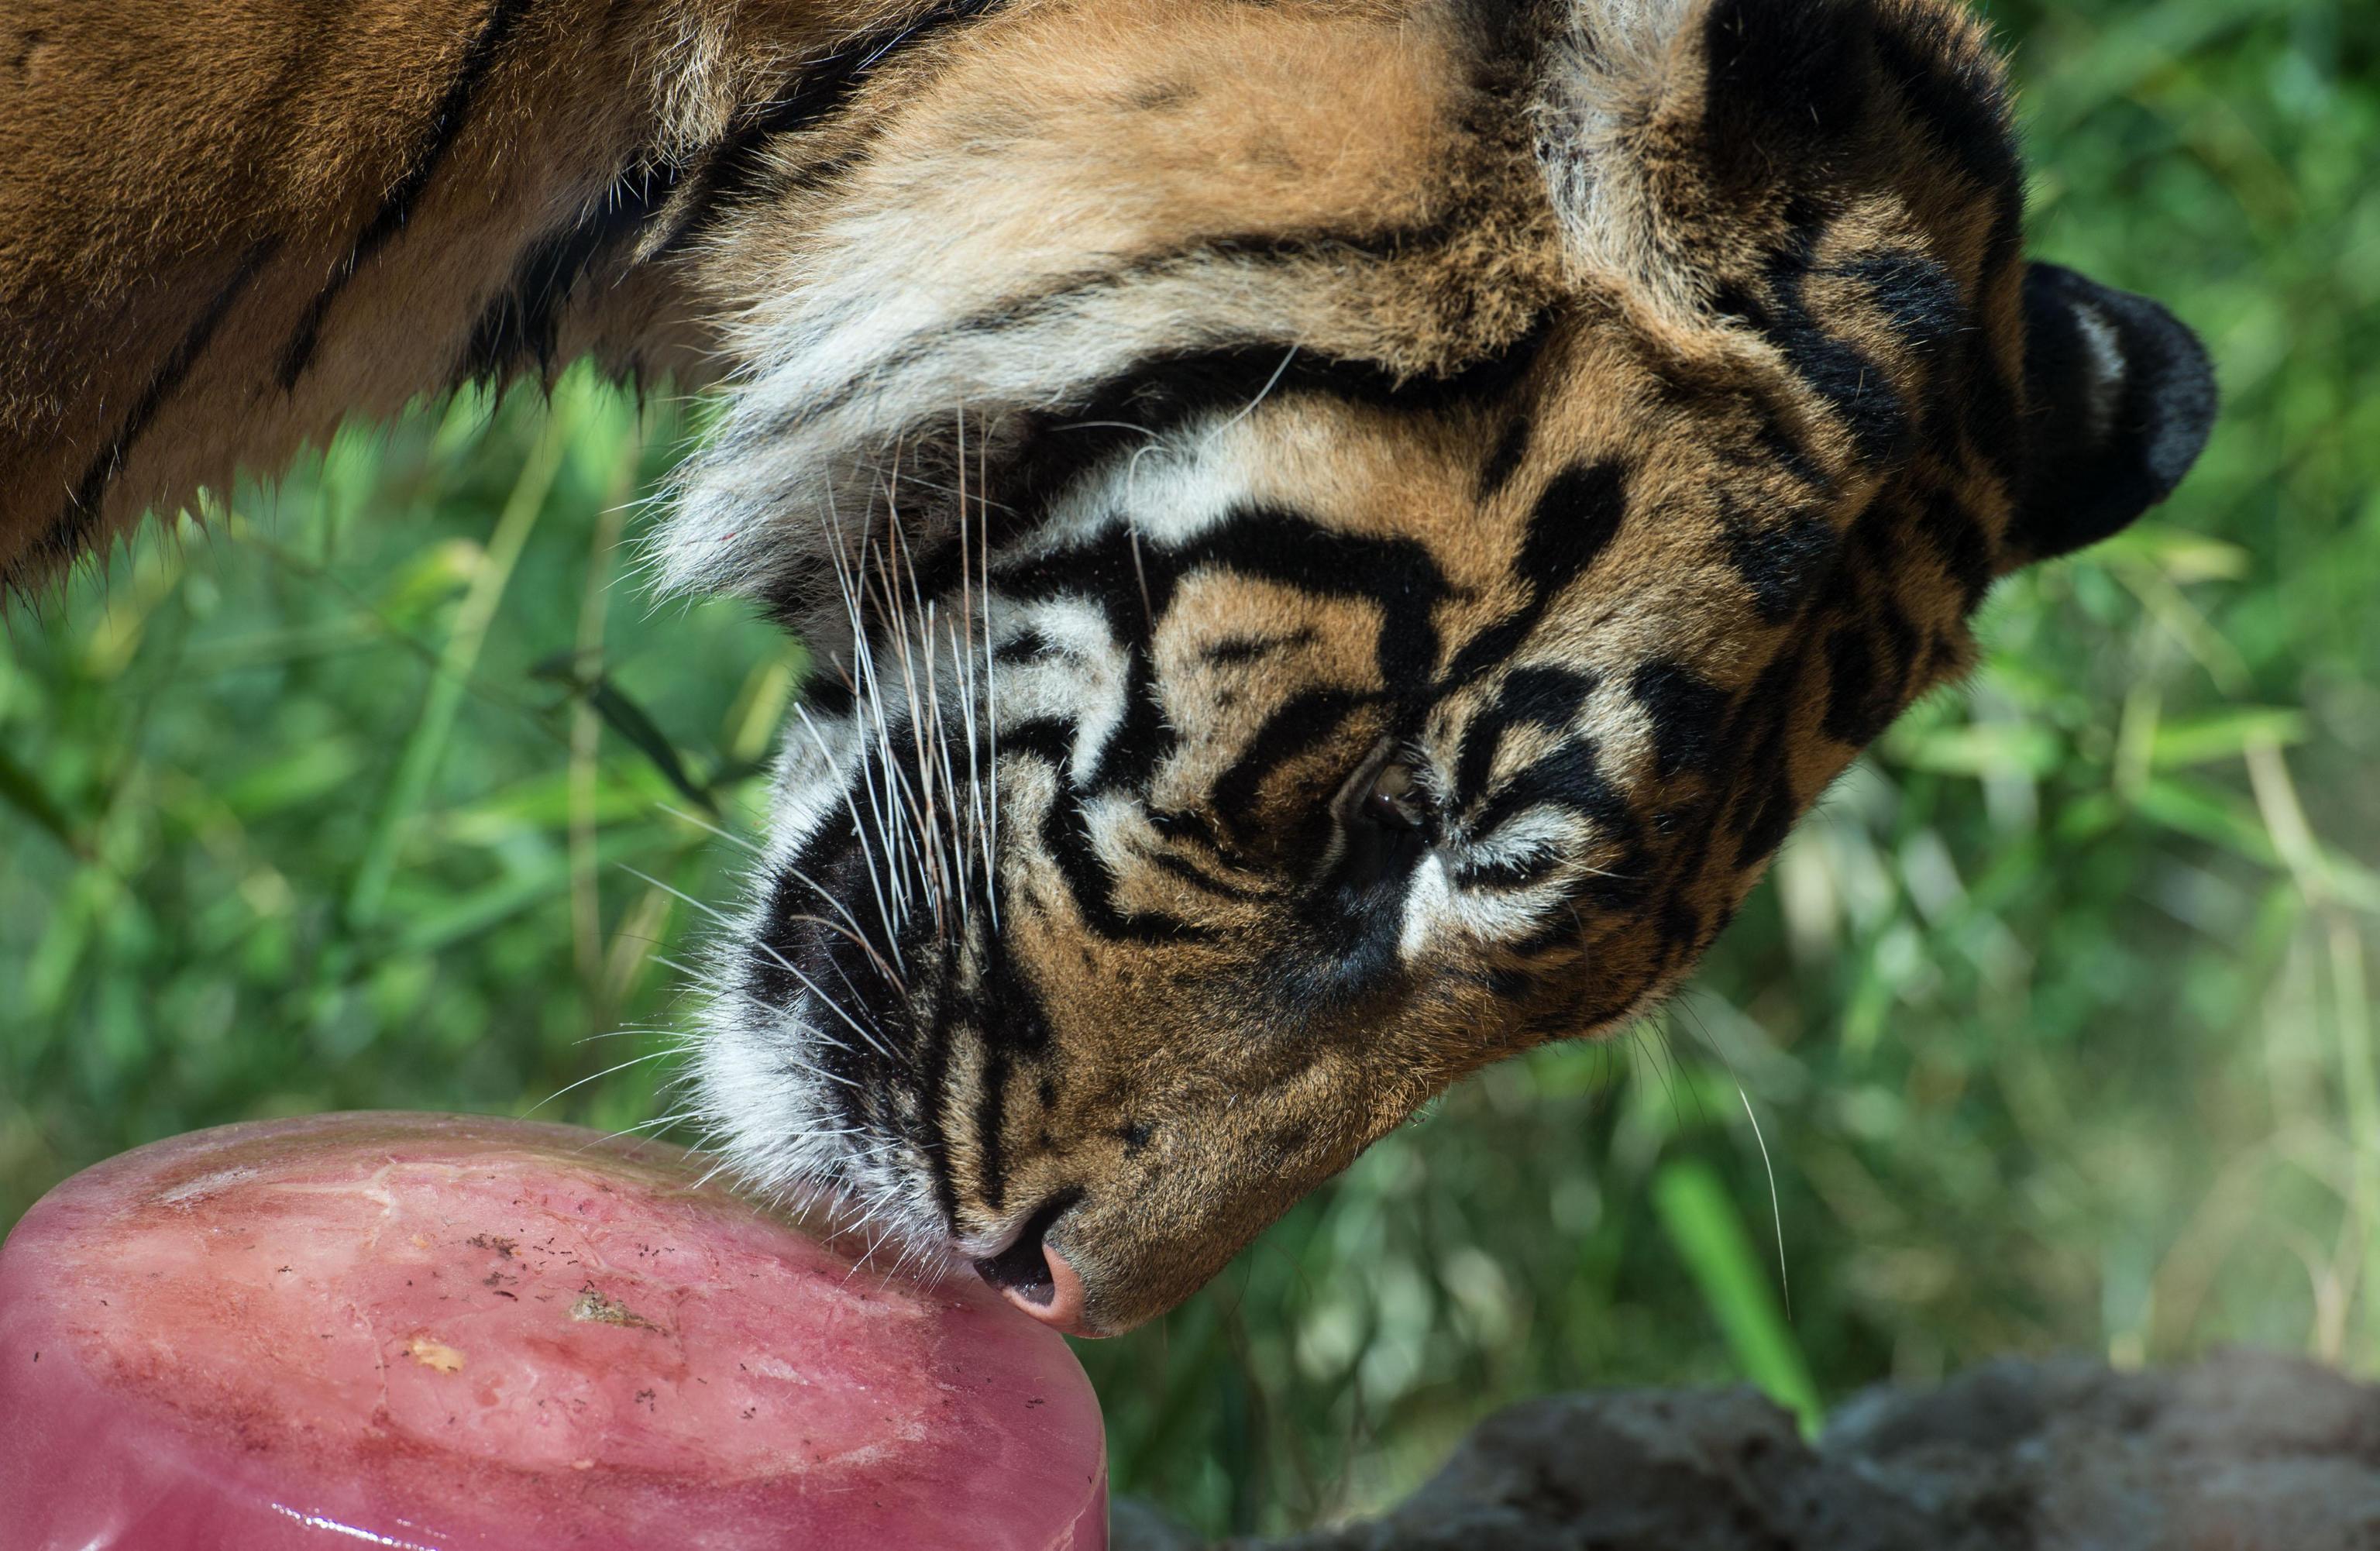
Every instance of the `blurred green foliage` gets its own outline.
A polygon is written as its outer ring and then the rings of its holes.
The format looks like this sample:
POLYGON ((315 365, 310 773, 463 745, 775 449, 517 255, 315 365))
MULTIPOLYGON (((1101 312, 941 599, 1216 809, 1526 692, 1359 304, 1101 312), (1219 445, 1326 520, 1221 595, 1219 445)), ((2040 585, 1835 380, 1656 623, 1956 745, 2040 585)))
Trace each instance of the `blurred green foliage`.
MULTIPOLYGON (((1560 1387, 1758 1379, 1805 1414, 1866 1381, 1926 1378, 1998 1352, 2083 1349, 2132 1363, 2252 1340, 2380 1370, 2380 1103, 2372 1000, 2380 778, 2380 6, 2269 0, 1996 6, 2021 60, 2039 251, 2163 298, 2204 333, 2220 364, 2228 412, 2183 495, 2117 543, 2005 585, 1986 611, 1983 672, 1911 715, 1809 820, 1690 994, 1624 1041, 1550 1048, 1467 1084, 1281 1223, 1200 1298, 1154 1327, 1083 1351, 1107 1401, 1118 1482, 1211 1529, 1281 1528, 1360 1509, 1405 1489, 1488 1409, 1560 1387)), ((680 406, 631 406, 577 375, 551 395, 445 404, 365 431, 136 551, 40 619, 13 621, 0 692, 0 1224, 64 1174, 128 1145, 214 1121, 346 1106, 528 1110, 615 1128, 660 1118, 682 957, 707 923, 669 891, 723 900, 754 816, 763 760, 799 671, 798 650, 729 608, 651 604, 621 537, 690 431, 680 406)))

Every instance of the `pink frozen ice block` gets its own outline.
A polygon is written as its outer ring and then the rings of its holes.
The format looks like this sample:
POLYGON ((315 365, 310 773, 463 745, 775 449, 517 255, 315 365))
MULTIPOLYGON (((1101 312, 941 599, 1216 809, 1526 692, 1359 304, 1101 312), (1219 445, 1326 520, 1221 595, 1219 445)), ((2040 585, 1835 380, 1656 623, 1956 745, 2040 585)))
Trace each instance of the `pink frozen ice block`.
POLYGON ((91 1169, 49 1194, 0 1248, 0 1545, 10 1551, 321 1551, 361 1545, 443 1551, 1099 1551, 1105 1542, 1105 1456, 1096 1399, 1064 1343, 967 1274, 892 1280, 836 1245, 700 1183, 700 1161, 668 1146, 613 1143, 566 1127, 383 1113, 237 1126, 155 1144, 91 1169))

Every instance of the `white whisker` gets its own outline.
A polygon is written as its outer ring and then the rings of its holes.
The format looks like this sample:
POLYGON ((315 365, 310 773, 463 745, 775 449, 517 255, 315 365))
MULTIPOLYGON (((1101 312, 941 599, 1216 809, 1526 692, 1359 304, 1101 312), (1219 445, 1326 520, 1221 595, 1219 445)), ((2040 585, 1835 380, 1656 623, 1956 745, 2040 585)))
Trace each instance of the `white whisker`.
POLYGON ((526 1119, 563 1097, 590 1083, 642 1064, 681 1054, 674 1048, 644 1053, 612 1066, 565 1085, 521 1114, 518 1118, 526 1119))
POLYGON ((666 803, 657 805, 662 811, 709 832, 717 838, 725 841, 756 856, 765 855, 763 848, 747 837, 735 834, 716 824, 666 803))

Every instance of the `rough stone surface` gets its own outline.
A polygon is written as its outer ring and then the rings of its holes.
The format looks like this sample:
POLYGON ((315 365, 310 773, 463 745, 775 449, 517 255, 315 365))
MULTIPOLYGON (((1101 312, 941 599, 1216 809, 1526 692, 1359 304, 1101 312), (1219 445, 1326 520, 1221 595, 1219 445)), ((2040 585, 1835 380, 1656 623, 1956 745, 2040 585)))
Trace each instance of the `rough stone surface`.
MULTIPOLYGON (((1434 1480, 1386 1518, 1270 1544, 1272 1551, 2380 1551, 2380 1391, 2294 1359, 2239 1352, 2177 1373, 2119 1374, 2082 1362, 1996 1363, 1931 1392, 1871 1389, 1840 1409, 1815 1449, 1803 1442, 1789 1417, 1750 1390, 1592 1393, 1524 1403, 1483 1423, 1434 1480)), ((1117 1551, 1196 1551, 1196 1540, 1129 1506, 1115 1520, 1117 1551)))

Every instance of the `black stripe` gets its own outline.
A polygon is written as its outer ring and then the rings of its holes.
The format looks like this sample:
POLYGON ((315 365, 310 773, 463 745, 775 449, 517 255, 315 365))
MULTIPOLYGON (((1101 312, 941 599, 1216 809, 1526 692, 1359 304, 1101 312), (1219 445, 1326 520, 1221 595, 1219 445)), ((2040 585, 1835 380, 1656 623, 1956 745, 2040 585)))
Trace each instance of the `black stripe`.
POLYGON ((1631 676, 1628 689, 1651 722, 1657 780, 1666 782, 1682 773, 1715 774, 1722 768, 1728 745, 1724 736, 1732 700, 1723 688, 1698 676, 1686 664, 1658 657, 1639 664, 1631 676))
POLYGON ((1233 636, 1202 647, 1196 654, 1202 663, 1210 667, 1222 667, 1257 660, 1294 648, 1317 644, 1318 635, 1312 626, 1304 626, 1279 636, 1233 636))
POLYGON ((1973 326, 1972 311, 1955 279, 1941 264, 1919 252, 1883 248, 1821 270, 1822 274, 1850 279, 1867 286, 1871 298, 1909 352, 1930 358, 1947 347, 1957 335, 1973 326))
MULTIPOLYGON (((1256 829, 1255 805, 1263 784, 1283 763, 1329 743, 1355 713, 1374 701, 1372 697, 1336 688, 1315 688, 1298 694, 1282 704, 1265 721, 1231 767, 1214 781, 1209 802, 1210 809, 1232 832, 1240 837, 1249 837, 1256 829)), ((1327 811, 1318 810, 1318 820, 1328 820, 1327 811)))
MULTIPOLYGON (((923 1035, 922 1048, 915 1054, 917 1072, 911 1092, 916 1098, 922 1133, 913 1140, 926 1161, 932 1190, 945 1222, 956 1223, 958 1194, 951 1162, 943 1109, 950 1065, 952 1023, 955 1007, 953 999, 945 999, 923 1035)), ((878 1099, 887 1117, 878 1126, 880 1133, 889 1137, 903 1134, 897 1111, 892 1103, 893 1094, 890 1084, 878 1099)))
POLYGON ((1016 1055, 1029 1064, 1047 1064, 1055 1039, 1038 992, 1001 933, 988 936, 989 965, 978 985, 970 991, 965 1011, 989 1047, 1016 1055))
POLYGON ((1715 491, 1722 542, 1728 562, 1750 591, 1762 622, 1772 626, 1788 623, 1820 583, 1840 551, 1840 536, 1822 512, 1750 508, 1732 491, 1715 491))
POLYGON ((1029 754, 1044 761, 1054 774, 1056 790, 1040 823, 1039 837, 1089 932, 1105 939, 1159 944, 1209 939, 1210 932, 1160 912, 1123 912, 1115 904, 1115 879, 1097 852, 1083 792, 1069 775, 1075 731, 1056 718, 1044 718, 999 730, 999 755, 1029 754))
POLYGON ((1780 847, 1800 807, 1791 762, 1791 729, 1807 660, 1816 637, 1805 633, 1793 648, 1779 653, 1742 701, 1742 714, 1748 720, 1747 735, 1739 742, 1747 753, 1739 764, 1735 790, 1728 803, 1729 825, 1739 839, 1733 865, 1740 871, 1764 861, 1780 847))
MULTIPOLYGON (((1020 601, 1032 601, 1060 594, 1077 594, 1102 610, 1113 647, 1126 662, 1123 718, 1099 748, 1092 768, 1080 783, 1081 794, 1089 794, 1141 784, 1176 741, 1156 691, 1149 643, 1155 621, 1168 613, 1183 569, 1164 551, 1136 543, 1130 530, 1114 527, 1087 542, 1027 563, 995 569, 994 576, 1020 601)), ((939 565, 919 569, 931 595, 941 595, 956 574, 939 565)))
MULTIPOLYGON (((66 509, 32 549, 47 564, 66 563, 86 550, 94 539, 107 485, 121 470, 131 447, 149 428, 168 398, 188 377, 227 315, 277 251, 279 240, 268 238, 250 245, 225 283, 220 286, 158 370, 153 373, 105 449, 94 457, 75 487, 66 509)), ((6 585, 17 585, 14 567, 6 585)))
MULTIPOLYGON (((1452 589, 1426 546, 1410 539, 1377 538, 1329 528, 1291 509, 1253 507, 1235 510, 1214 527, 1173 549, 1145 539, 1136 545, 1129 528, 1108 527, 1083 543, 994 566, 993 580, 1014 605, 1070 595, 1095 600, 1104 609, 1116 642, 1137 650, 1150 636, 1150 621, 1166 617, 1182 577, 1200 569, 1222 570, 1331 599, 1355 598, 1377 605, 1382 616, 1375 653, 1383 685, 1394 697, 1424 696, 1439 648, 1434 609, 1452 589)), ((920 567, 919 579, 930 591, 956 584, 957 575, 920 567)))
POLYGON ((1588 891, 1622 885, 1633 894, 1644 882, 1641 865, 1645 859, 1639 823, 1623 793, 1603 778, 1594 745, 1574 745, 1519 774, 1490 800, 1475 829, 1482 838, 1489 837, 1515 818, 1538 807, 1548 807, 1574 815, 1609 837, 1612 843, 1627 847, 1629 866, 1624 872, 1606 868, 1613 876, 1590 878, 1582 887, 1588 891))
POLYGON ((1551 598, 1596 564, 1618 534, 1627 510, 1631 472, 1625 464, 1609 460, 1570 467, 1548 483, 1536 505, 1514 567, 1538 598, 1551 598))
POLYGON ((848 674, 833 665, 812 658, 800 688, 800 703, 804 709, 821 718, 841 718, 852 714, 857 703, 857 689, 848 674))
MULTIPOLYGON (((1581 1036, 1609 1024, 1643 999, 1662 979, 1667 968, 1657 965, 1645 969, 1617 987, 1605 988, 1594 977, 1530 1011, 1524 1033, 1536 1043, 1581 1036)), ((1544 955, 1577 945, 1578 939, 1574 932, 1560 931, 1540 944, 1512 950, 1525 956, 1544 955)))
POLYGON ((1841 548, 1829 507, 1840 503, 1840 491, 1811 455, 1787 430, 1779 408, 1755 388, 1744 394, 1744 406, 1753 418, 1748 436, 1714 444, 1710 454, 1728 477, 1716 483, 1711 494, 1728 559, 1751 592, 1764 624, 1786 624, 1822 586, 1841 548), (1777 475, 1781 470, 1800 489, 1779 490, 1777 475))
POLYGON ((1060 768, 1059 790, 1044 818, 1039 835, 1045 849, 1057 866, 1087 929, 1101 939, 1162 945, 1211 939, 1213 933, 1162 912, 1123 911, 1115 903, 1115 878, 1098 853, 1087 806, 1077 800, 1079 794, 1060 768))
POLYGON ((1615 539, 1627 515, 1631 471, 1623 462, 1607 460, 1569 467, 1550 479, 1534 505, 1514 570, 1531 589, 1528 600, 1511 615, 1478 631, 1456 654, 1441 680, 1440 692, 1456 688, 1506 660, 1539 625, 1560 591, 1594 565, 1615 539))
MULTIPOLYGON (((856 828, 836 817, 823 822, 791 865, 772 880, 765 918, 747 961, 752 993, 769 1006, 788 1007, 808 988, 826 999, 831 982, 838 982, 850 996, 843 1011, 884 1038, 903 1012, 896 986, 883 968, 892 961, 893 948, 872 912, 858 908, 868 894, 868 866, 856 828), (851 908, 864 940, 856 943, 837 925, 838 906, 814 893, 813 881, 851 908)), ((838 1074, 874 1080, 875 1071, 851 1071, 838 1074)), ((864 1053, 875 1063, 885 1060, 879 1051, 864 1053)))
POLYGON ((1244 874, 1263 873, 1265 865, 1253 860, 1224 838, 1197 812, 1190 810, 1153 810, 1148 814, 1151 824, 1161 835, 1186 840, 1202 848, 1227 868, 1244 874))
POLYGON ((1048 715, 998 729, 996 753, 1003 756, 1014 753, 1030 755, 1062 772, 1071 760, 1075 733, 1071 724, 1059 717, 1048 715))
POLYGON ((1891 464, 1904 453, 1912 427, 1911 413, 1887 374, 1857 345, 1829 332, 1809 304, 1804 288, 1812 275, 1828 273, 1817 266, 1816 249, 1828 228, 1827 212, 1814 201, 1796 198, 1785 211, 1791 234, 1764 264, 1765 297, 1740 285, 1724 287, 1713 303, 1721 317, 1746 325, 1770 342, 1803 386, 1820 398, 1849 430, 1861 461, 1870 465, 1891 464))
POLYGON ((1945 51, 1919 24, 1878 27, 1872 36, 1881 76, 1897 91, 1905 110, 1933 142, 1933 149, 1981 191, 1988 191, 2005 202, 2021 202, 2023 175, 2012 131, 2006 86, 1997 69, 1980 51, 1945 51))
POLYGON ((1528 373, 1550 338, 1550 317, 1541 317, 1512 343, 1493 353, 1445 372, 1401 375, 1376 361, 1327 355, 1279 339, 1246 340, 1205 350, 1139 361, 1091 393, 1093 409, 1150 414, 1148 429, 1163 429, 1208 410, 1241 407, 1265 390, 1300 389, 1326 393, 1377 407, 1413 410, 1436 409, 1498 397, 1528 373))
POLYGON ((1375 644, 1375 659, 1384 691, 1390 697, 1417 702, 1427 694, 1427 677, 1436 666, 1439 638, 1434 613, 1453 589, 1427 547, 1413 539, 1368 536, 1329 528, 1288 508, 1254 508, 1236 512, 1224 523, 1196 539, 1172 556, 1184 571, 1212 566, 1325 598, 1356 598, 1376 605, 1382 618, 1375 644))
MULTIPOLYGON (((983 513, 991 544, 1004 547, 1039 520, 1053 501, 1096 467, 1146 445, 1149 436, 1173 430, 1207 414, 1241 409, 1267 394, 1303 390, 1378 408, 1418 412, 1498 398, 1529 370, 1548 340, 1548 328, 1543 320, 1506 348, 1444 375, 1401 377, 1377 362, 1318 354, 1278 340, 1247 341, 1196 352, 1145 358, 1094 387, 1064 413, 1044 416, 1002 478, 1005 501, 983 513)), ((954 541, 920 559, 917 583, 930 595, 959 585, 963 552, 954 541)), ((1151 612, 1161 616, 1159 575, 1148 565, 1156 550, 1145 544, 1140 565, 1120 590, 1084 584, 1085 595, 1112 601, 1126 595, 1137 613, 1144 574, 1151 592, 1151 612)), ((1054 557, 1043 563, 1053 567, 1082 563, 1054 557)), ((1122 615, 1111 609, 1111 623, 1122 624, 1122 615)))
MULTIPOLYGON (((1666 961, 1672 963, 1694 954, 1702 944, 1705 921, 1700 912, 1682 898, 1671 897, 1658 916, 1657 932, 1666 961)), ((1692 872, 1682 876, 1692 877, 1692 872)))
POLYGON ((461 63, 429 122, 423 141, 410 164, 358 236, 346 258, 310 303, 281 357, 277 376, 285 392, 293 391, 312 360, 328 310, 356 272, 404 231, 416 202, 427 188, 468 121, 473 100, 504 46, 535 0, 495 0, 465 51, 461 63))
POLYGON ((573 223, 539 239, 523 254, 504 288, 482 309, 454 375, 457 381, 476 379, 500 382, 514 370, 530 364, 550 374, 554 366, 561 317, 578 285, 598 261, 645 225, 662 208, 683 175, 680 168, 656 170, 625 170, 607 186, 606 194, 573 223))
POLYGON ((1452 793, 1456 807, 1466 806, 1484 795, 1504 733, 1515 725, 1532 725, 1558 732, 1566 731, 1589 694, 1598 685, 1599 675, 1591 671, 1580 672, 1546 665, 1532 665, 1512 671, 1500 686, 1496 703, 1473 718, 1460 741, 1452 793))
POLYGON ((1260 902, 1266 895, 1228 883, 1210 875, 1192 862, 1171 853, 1161 851, 1146 854, 1148 860, 1159 869, 1182 879, 1203 891, 1225 900, 1239 903, 1260 902))
POLYGON ((1916 531, 1960 590, 1961 613, 1972 614, 1988 592, 1995 575, 1990 541, 1981 523, 1949 489, 1941 489, 1928 496, 1923 516, 1916 522, 1916 531))
MULTIPOLYGON (((772 881, 763 923, 745 956, 746 992, 759 1008, 790 1009, 810 987, 897 1053, 890 1060, 869 1041, 850 1036, 832 1012, 819 1021, 823 1036, 803 1045, 785 1041, 785 1073, 798 1080, 811 1065, 830 1076, 819 1090, 839 1123, 889 1137, 905 1133, 890 1097, 900 1091, 917 1091, 939 1072, 940 1050, 917 1037, 900 986, 879 967, 889 948, 873 911, 865 907, 867 867, 856 827, 832 819, 820 825, 792 864, 772 881), (840 913, 829 900, 817 898, 806 878, 817 880, 851 906, 869 939, 863 947, 830 922, 840 913)), ((932 1169, 941 1166, 930 1135, 919 1144, 932 1169)))
POLYGON ((1860 748, 1878 737, 1907 701, 1913 662, 1923 641, 1900 606, 1893 587, 1893 561, 1910 546, 1900 515, 1883 503, 1872 506, 1854 523, 1848 543, 1851 561, 1835 574, 1839 590, 1833 611, 1839 622, 1828 640, 1830 684, 1823 729, 1831 739, 1860 748))
POLYGON ((1541 844, 1516 857, 1499 862, 1469 865, 1456 869, 1452 875, 1453 885, 1460 890, 1522 890, 1541 882, 1559 869, 1566 858, 1558 848, 1541 844))
POLYGON ((1004 1131, 1007 1082, 1010 1067, 1009 1056, 996 1048, 988 1055, 980 1073, 974 1127, 978 1161, 978 1194, 984 1209, 996 1213, 1002 1209, 1006 1195, 1004 1131))
POLYGON ((656 258, 681 252, 724 211, 748 194, 765 172, 767 148, 777 137, 811 127, 840 113, 869 77, 892 59, 949 27, 973 19, 994 8, 1001 0, 947 0, 910 22, 872 30, 853 40, 801 76, 788 95, 758 107, 716 147, 697 176, 694 188, 668 237, 657 248, 656 258))
MULTIPOLYGON (((1498 395, 1525 374, 1550 338, 1551 314, 1540 314, 1519 337, 1485 357, 1440 373, 1399 373, 1376 361, 1311 354, 1289 340, 1252 339, 1134 363, 1106 382, 1088 387, 1080 406, 1064 414, 1060 421, 1131 419, 1145 432, 1181 423, 1201 411, 1245 406, 1271 390, 1313 388, 1383 407, 1427 409, 1498 395)), ((795 406, 754 436, 783 435, 801 422, 830 413, 917 361, 946 351, 954 338, 1027 329, 1044 316, 1074 309, 1085 296, 1134 285, 1171 271, 1223 258, 1272 265, 1316 261, 1342 265, 1351 258, 1381 262, 1471 236, 1477 224, 1467 208, 1458 207, 1418 225, 1366 235, 1331 231, 1207 236, 1108 269, 1089 271, 1045 285, 1029 297, 1004 299, 892 351, 842 386, 795 406)), ((1012 494, 1012 504, 1029 509, 1030 499, 1012 494)), ((1110 428, 1103 441, 1112 443, 1124 435, 1110 428)))
POLYGON ((1578 897, 1603 909, 1633 909, 1641 902, 1646 861, 1640 826, 1623 794, 1602 776, 1598 747, 1592 739, 1581 739, 1515 774, 1484 806, 1473 824, 1474 833, 1488 837, 1513 818, 1539 806, 1549 806, 1579 816, 1627 852, 1611 876, 1588 875, 1580 880, 1578 897))
POLYGON ((1517 472, 1528 451, 1534 430, 1534 422, 1529 415, 1523 413, 1512 416, 1479 473, 1479 499, 1484 503, 1494 498, 1517 472))
POLYGON ((1146 636, 1123 642, 1127 664, 1123 715, 1106 741, 1081 787, 1087 795, 1119 790, 1140 793, 1152 779, 1160 761, 1172 753, 1180 742, 1178 731, 1170 723, 1156 679, 1153 657, 1146 636))

